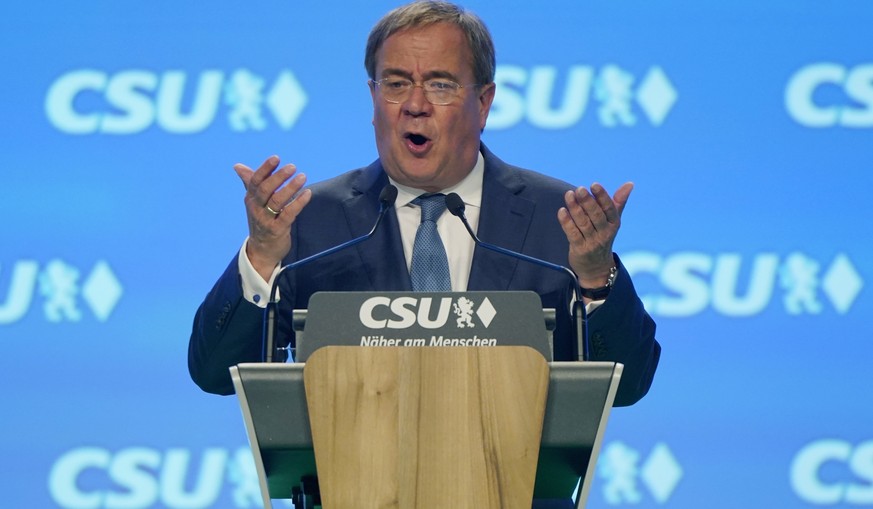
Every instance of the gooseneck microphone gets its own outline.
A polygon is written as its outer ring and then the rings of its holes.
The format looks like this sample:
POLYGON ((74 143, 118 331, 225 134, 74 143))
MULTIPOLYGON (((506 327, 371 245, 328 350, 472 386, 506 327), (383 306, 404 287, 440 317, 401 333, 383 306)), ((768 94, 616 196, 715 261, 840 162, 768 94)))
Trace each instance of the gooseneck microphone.
POLYGON ((268 363, 273 362, 275 351, 275 333, 277 318, 277 292, 280 279, 285 273, 322 258, 360 243, 373 236, 389 209, 394 205, 398 192, 395 186, 388 184, 382 190, 379 196, 380 207, 378 216, 372 228, 368 233, 284 266, 279 271, 274 279, 265 311, 263 339, 263 350, 262 357, 263 361, 268 363))
POLYGON ((587 324, 587 315, 580 286, 576 274, 569 268, 481 241, 473 231, 465 215, 465 204, 458 194, 450 193, 445 198, 447 208, 452 214, 460 219, 477 246, 553 270, 561 272, 571 278, 575 292, 575 297, 572 313, 577 343, 578 360, 585 361, 589 360, 589 350, 587 324))

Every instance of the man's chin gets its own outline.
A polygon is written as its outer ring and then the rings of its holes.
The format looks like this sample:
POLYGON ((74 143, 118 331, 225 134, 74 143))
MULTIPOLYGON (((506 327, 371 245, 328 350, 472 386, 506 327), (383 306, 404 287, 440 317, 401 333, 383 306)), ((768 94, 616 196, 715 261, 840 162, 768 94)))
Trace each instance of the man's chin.
POLYGON ((395 181, 402 185, 418 189, 429 192, 435 192, 447 187, 442 185, 438 179, 435 171, 431 170, 429 171, 404 171, 397 175, 391 175, 395 181))

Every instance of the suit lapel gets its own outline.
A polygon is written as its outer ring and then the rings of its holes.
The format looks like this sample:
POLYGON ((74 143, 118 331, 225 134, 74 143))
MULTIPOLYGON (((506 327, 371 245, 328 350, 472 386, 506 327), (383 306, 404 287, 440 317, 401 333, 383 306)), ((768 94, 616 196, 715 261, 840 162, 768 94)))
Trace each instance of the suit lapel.
MULTIPOLYGON (((370 291, 411 291, 411 286, 405 260, 395 208, 391 207, 372 238, 355 246, 364 266, 371 285, 370 291)), ((344 210, 353 238, 368 233, 378 216, 379 206, 379 196, 381 191, 388 182, 387 177, 378 161, 363 170, 357 182, 353 184, 352 196, 343 202, 344 210)))
MULTIPOLYGON (((535 203, 519 196, 524 184, 515 172, 483 146, 485 162, 481 208, 477 234, 482 241, 514 251, 521 252, 531 224, 535 203)), ((510 288, 519 261, 506 255, 476 247, 474 254, 468 286, 468 290, 506 290, 510 288)))

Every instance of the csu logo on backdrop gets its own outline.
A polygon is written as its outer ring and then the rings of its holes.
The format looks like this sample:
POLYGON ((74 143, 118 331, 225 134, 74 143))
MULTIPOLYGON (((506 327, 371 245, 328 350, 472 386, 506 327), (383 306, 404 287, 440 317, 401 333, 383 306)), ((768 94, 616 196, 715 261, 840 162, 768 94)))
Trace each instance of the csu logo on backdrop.
POLYGON ((787 111, 795 121, 807 127, 818 128, 832 127, 865 128, 873 128, 873 64, 864 64, 850 67, 835 63, 818 63, 801 68, 790 78, 785 93, 785 103, 787 111))
POLYGON ((61 131, 72 134, 106 133, 123 135, 140 133, 154 126, 171 133, 188 134, 201 132, 212 126, 221 111, 225 116, 232 131, 261 131, 267 129, 271 117, 283 130, 291 129, 308 101, 306 93, 290 70, 283 70, 272 80, 245 69, 231 71, 211 70, 194 73, 177 70, 158 72, 147 70, 127 70, 111 73, 94 69, 82 69, 69 72, 56 79, 48 89, 45 102, 45 111, 50 122, 61 131))
MULTIPOLYGON (((83 272, 77 267, 59 259, 54 259, 42 266, 34 260, 21 260, 9 266, 0 266, 0 282, 6 282, 5 300, 0 301, 0 325, 10 324, 22 319, 31 308, 36 294, 42 297, 42 310, 46 320, 50 322, 79 322, 83 316, 80 298, 91 310, 98 321, 106 321, 120 298, 124 290, 106 261, 99 260, 83 279, 83 272)), ((0 286, 0 299, 4 295, 0 286)))
POLYGON ((692 316, 710 308, 726 316, 751 316, 761 313, 777 297, 787 313, 793 315, 811 314, 816 316, 825 310, 826 298, 838 314, 848 313, 863 286, 863 280, 846 254, 840 253, 834 259, 824 262, 798 251, 783 257, 773 253, 763 253, 747 257, 732 252, 714 255, 695 252, 683 252, 666 255, 649 252, 634 252, 622 256, 627 271, 643 285, 647 277, 653 276, 663 291, 639 292, 646 308, 653 315, 672 317, 692 316))
POLYGON ((507 65, 498 66, 495 74, 496 93, 486 127, 493 130, 511 128, 525 120, 533 126, 542 129, 566 129, 578 124, 588 110, 593 110, 599 124, 605 127, 628 127, 638 125, 643 117, 653 126, 661 126, 679 96, 662 67, 652 66, 641 77, 612 63, 598 69, 579 65, 561 69, 551 66, 537 66, 530 68, 507 65))
POLYGON ((795 493, 807 503, 819 505, 836 505, 844 503, 854 505, 873 505, 873 440, 855 445, 847 441, 834 439, 826 439, 812 442, 799 451, 792 462, 790 473, 790 482, 795 493))
POLYGON ((60 507, 74 509, 88 509, 115 508, 138 509, 159 506, 177 509, 198 509, 212 507, 230 507, 246 508, 261 507, 262 502, 257 475, 251 450, 245 447, 232 451, 220 448, 208 448, 201 454, 194 454, 188 449, 175 448, 164 451, 143 447, 131 447, 115 452, 96 447, 82 447, 67 452, 55 462, 49 474, 48 485, 51 497, 60 507), (233 487, 228 503, 218 503, 227 483, 233 487))
POLYGON ((477 308, 473 301, 463 296, 453 301, 452 297, 445 297, 436 302, 430 297, 419 298, 409 297, 390 298, 383 296, 368 298, 360 307, 359 316, 361 323, 366 327, 372 329, 406 329, 415 325, 428 329, 437 329, 445 326, 449 321, 450 312, 455 314, 455 328, 474 328, 476 324, 473 318, 477 317, 482 326, 487 328, 496 315, 496 311, 487 296, 477 308))

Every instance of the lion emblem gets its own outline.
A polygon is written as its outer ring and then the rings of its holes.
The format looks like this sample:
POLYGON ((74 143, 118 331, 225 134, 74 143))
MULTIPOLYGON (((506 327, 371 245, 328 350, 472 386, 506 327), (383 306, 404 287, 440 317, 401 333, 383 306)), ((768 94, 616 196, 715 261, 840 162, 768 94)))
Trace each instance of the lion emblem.
POLYGON ((454 312, 458 317, 456 321, 458 328, 472 328, 475 326, 472 320, 474 302, 464 297, 460 297, 453 305, 454 312))

